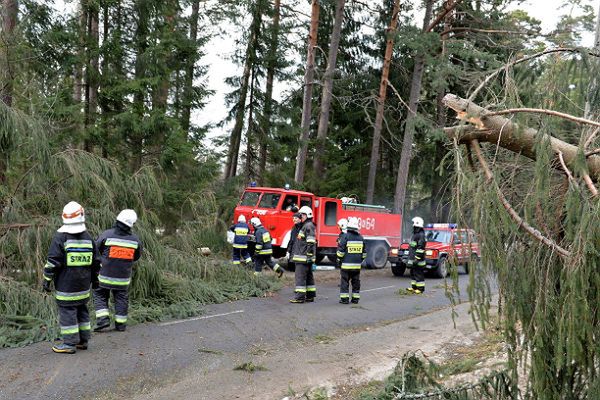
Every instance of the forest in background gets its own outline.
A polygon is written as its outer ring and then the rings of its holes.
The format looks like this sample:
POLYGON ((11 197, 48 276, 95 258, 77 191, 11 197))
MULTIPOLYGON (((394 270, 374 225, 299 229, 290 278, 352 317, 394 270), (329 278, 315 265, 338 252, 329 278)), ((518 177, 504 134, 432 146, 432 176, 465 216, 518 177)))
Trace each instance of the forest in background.
MULTIPOLYGON (((2 0, 0 54, 0 210, 0 346, 13 346, 53 337, 54 306, 40 291, 41 270, 52 233, 60 224, 59 212, 65 203, 76 198, 85 208, 93 235, 110 226, 119 209, 131 206, 141 215, 138 230, 148 250, 133 279, 134 320, 155 320, 198 313, 200 304, 260 294, 275 287, 273 282, 227 266, 225 261, 200 257, 197 248, 208 245, 216 252, 227 250, 223 235, 239 192, 249 180, 277 187, 289 182, 322 195, 357 194, 361 200, 384 204, 409 216, 418 213, 430 221, 446 220, 449 214, 479 231, 483 248, 483 269, 498 278, 505 316, 503 328, 511 350, 511 376, 516 386, 519 365, 528 365, 528 394, 537 399, 592 398, 600 392, 598 349, 599 326, 597 256, 600 250, 596 160, 598 107, 597 55, 599 33, 594 4, 578 0, 566 1, 555 30, 541 34, 540 22, 514 7, 519 0, 427 0, 423 2, 312 0, 310 16, 299 11, 300 0, 211 1, 143 0, 83 0, 71 3, 73 12, 60 12, 50 1, 2 0), (216 26, 233 26, 244 33, 236 44, 234 60, 240 67, 240 75, 229 77, 228 120, 234 123, 228 135, 212 142, 205 137, 208 127, 196 125, 191 115, 200 113, 212 94, 206 87, 207 67, 200 62, 216 26), (596 32, 596 50, 580 48, 582 35, 596 32), (289 95, 276 102, 273 92, 275 83, 289 88, 289 95), (513 135, 513 143, 503 143, 502 131, 510 122, 513 135), (424 9, 422 22, 408 17, 415 6, 424 9), (569 152, 555 146, 554 138, 570 145, 569 152)), ((472 272, 470 293, 476 313, 485 321, 491 297, 490 282, 472 272)))

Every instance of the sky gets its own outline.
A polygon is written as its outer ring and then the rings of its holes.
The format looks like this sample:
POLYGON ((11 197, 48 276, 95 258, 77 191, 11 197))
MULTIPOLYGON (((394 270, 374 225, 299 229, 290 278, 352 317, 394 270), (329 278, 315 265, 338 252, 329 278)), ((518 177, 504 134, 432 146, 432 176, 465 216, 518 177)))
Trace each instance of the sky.
MULTIPOLYGON (((200 61, 209 67, 207 81, 208 87, 216 92, 205 108, 194 113, 192 117, 195 123, 201 125, 220 122, 226 117, 228 108, 225 103, 225 95, 233 89, 224 83, 225 78, 236 75, 241 75, 241 67, 233 64, 228 58, 233 50, 235 41, 240 32, 238 26, 222 26, 224 36, 216 37, 210 42, 207 55, 200 61)), ((526 11, 533 17, 541 21, 543 33, 549 33, 556 25, 560 16, 568 12, 568 9, 559 8, 564 4, 564 0, 524 0, 521 5, 512 7, 514 9, 522 9, 526 11)), ((228 135, 232 127, 232 122, 222 127, 215 127, 208 132, 207 139, 222 135, 228 135)), ((279 99, 285 94, 285 88, 276 83, 274 96, 279 99)), ((584 0, 583 3, 592 5, 597 11, 600 0, 584 0)), ((592 46, 593 42, 593 32, 584 39, 584 45, 592 46)), ((423 11, 419 9, 414 16, 417 21, 421 21, 423 11)), ((307 0, 304 12, 309 14, 311 9, 307 0)), ((411 2, 421 4, 421 0, 411 0, 411 2)), ((308 35, 308 20, 305 34, 308 35)))

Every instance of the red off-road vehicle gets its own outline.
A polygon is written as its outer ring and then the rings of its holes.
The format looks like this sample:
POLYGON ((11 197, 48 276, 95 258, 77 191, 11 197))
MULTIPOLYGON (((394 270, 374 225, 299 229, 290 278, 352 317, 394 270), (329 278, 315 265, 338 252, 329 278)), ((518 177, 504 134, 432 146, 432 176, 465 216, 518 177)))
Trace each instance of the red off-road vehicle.
MULTIPOLYGON (((427 224, 425 228, 426 240, 426 249, 425 253, 427 270, 431 272, 435 277, 442 278, 447 276, 449 269, 449 265, 455 266, 463 265, 467 274, 470 268, 478 263, 481 255, 477 236, 472 229, 462 229, 457 227, 457 224, 446 224, 427 224)), ((398 256, 392 264, 392 271, 395 276, 402 276, 407 268, 407 264, 409 251, 409 243, 403 243, 397 251, 398 256)), ((396 253, 396 249, 392 249, 392 254, 396 253)))

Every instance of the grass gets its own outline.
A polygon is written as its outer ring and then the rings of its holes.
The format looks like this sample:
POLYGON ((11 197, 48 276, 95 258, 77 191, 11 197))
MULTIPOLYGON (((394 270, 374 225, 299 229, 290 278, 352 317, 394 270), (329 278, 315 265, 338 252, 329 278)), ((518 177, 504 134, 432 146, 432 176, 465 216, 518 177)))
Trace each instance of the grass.
POLYGON ((268 371, 268 369, 262 365, 260 364, 255 364, 252 362, 247 362, 234 367, 234 370, 239 371, 243 371, 247 372, 252 373, 259 371, 268 371))
POLYGON ((315 341, 320 344, 329 344, 334 342, 335 340, 335 339, 329 336, 320 334, 314 337, 315 341))
POLYGON ((207 348, 200 348, 199 347, 198 352, 212 354, 219 355, 223 355, 224 353, 218 350, 211 349, 207 348))

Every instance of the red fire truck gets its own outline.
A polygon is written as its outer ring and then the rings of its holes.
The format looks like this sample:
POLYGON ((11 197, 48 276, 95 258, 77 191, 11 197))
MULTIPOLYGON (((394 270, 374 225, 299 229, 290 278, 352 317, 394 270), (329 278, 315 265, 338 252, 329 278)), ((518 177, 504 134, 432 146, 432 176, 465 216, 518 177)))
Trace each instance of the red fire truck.
MULTIPOLYGON (((481 255, 476 233, 471 229, 464 229, 458 228, 457 224, 451 223, 438 223, 425 225, 426 245, 426 268, 439 278, 443 278, 447 276, 449 268, 449 263, 453 266, 463 265, 466 273, 468 273, 470 267, 478 263, 481 255)), ((403 243, 398 250, 392 249, 392 255, 399 255, 392 260, 392 271, 395 276, 402 276, 405 272, 409 251, 409 243, 403 243)))
POLYGON ((274 250, 274 257, 284 257, 293 225, 292 217, 294 210, 306 205, 312 208, 314 216, 313 220, 316 226, 317 240, 317 262, 321 262, 326 255, 333 261, 335 255, 339 230, 336 223, 340 218, 356 217, 360 220, 360 231, 367 243, 367 267, 374 268, 382 268, 387 264, 390 248, 398 248, 401 242, 401 215, 393 213, 383 206, 360 204, 354 199, 346 198, 341 199, 316 196, 312 193, 282 188, 262 187, 248 187, 243 193, 237 206, 234 211, 234 222, 240 215, 244 215, 248 221, 254 216, 260 217, 264 227, 270 231, 274 250))

